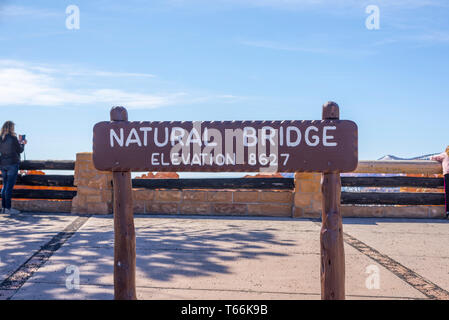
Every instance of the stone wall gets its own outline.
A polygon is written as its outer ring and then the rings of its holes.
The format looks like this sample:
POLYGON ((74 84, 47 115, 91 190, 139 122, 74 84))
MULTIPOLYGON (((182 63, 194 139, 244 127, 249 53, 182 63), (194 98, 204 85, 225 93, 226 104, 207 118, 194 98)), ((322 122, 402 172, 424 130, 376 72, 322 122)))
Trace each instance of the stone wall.
POLYGON ((321 216, 322 205, 321 184, 321 173, 295 173, 295 183, 294 204, 293 217, 298 218, 317 218, 321 216))
POLYGON ((368 206, 346 205, 341 205, 341 212, 343 217, 366 218, 400 218, 423 219, 441 219, 445 218, 445 206, 368 206))
POLYGON ((196 190, 162 190, 134 189, 133 192, 135 213, 170 214, 187 214, 220 215, 259 216, 292 217, 292 207, 293 191, 273 191, 251 190, 204 190, 200 189, 196 190))
POLYGON ((50 200, 38 199, 24 200, 12 199, 12 208, 25 212, 34 212, 57 213, 70 213, 72 206, 72 201, 68 200, 50 200))
POLYGON ((76 157, 74 184, 77 186, 77 194, 72 203, 72 213, 85 214, 107 214, 112 213, 112 197, 113 193, 112 184, 112 173, 108 172, 102 172, 95 169, 92 158, 92 153, 78 153, 76 157))

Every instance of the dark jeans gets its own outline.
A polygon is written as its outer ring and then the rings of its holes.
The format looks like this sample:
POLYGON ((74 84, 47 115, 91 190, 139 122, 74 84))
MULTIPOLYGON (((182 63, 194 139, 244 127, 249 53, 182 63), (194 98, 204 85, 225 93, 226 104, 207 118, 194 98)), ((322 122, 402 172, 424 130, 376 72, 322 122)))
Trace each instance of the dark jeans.
POLYGON ((446 213, 448 213, 449 211, 449 174, 445 174, 447 175, 444 175, 445 193, 446 213))
POLYGON ((2 202, 2 208, 7 209, 11 209, 11 204, 12 194, 13 188, 16 182, 17 177, 19 168, 19 164, 14 164, 16 165, 11 165, 1 166, 0 168, 2 172, 3 183, 3 187, 1 192, 2 202))

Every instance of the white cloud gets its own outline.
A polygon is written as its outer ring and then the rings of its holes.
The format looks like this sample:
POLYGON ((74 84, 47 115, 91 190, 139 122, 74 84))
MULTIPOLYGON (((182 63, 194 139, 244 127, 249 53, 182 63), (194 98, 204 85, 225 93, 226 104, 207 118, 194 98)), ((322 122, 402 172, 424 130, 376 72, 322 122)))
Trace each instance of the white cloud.
POLYGON ((443 31, 431 31, 429 32, 420 34, 408 37, 407 40, 408 40, 427 43, 449 43, 449 32, 443 31))
POLYGON ((68 65, 55 65, 39 64, 25 63, 21 61, 4 59, 0 59, 0 67, 12 67, 30 70, 35 71, 46 74, 52 74, 64 76, 75 76, 98 77, 124 77, 126 78, 133 77, 152 78, 157 77, 153 74, 143 73, 106 71, 91 69, 84 68, 80 66, 68 65))
POLYGON ((0 105, 6 106, 17 105, 52 106, 99 104, 120 104, 125 105, 130 108, 155 108, 169 105, 174 103, 182 94, 162 95, 146 94, 142 93, 128 92, 122 90, 105 88, 88 90, 73 90, 59 87, 57 79, 44 73, 33 70, 29 70, 21 68, 0 68, 0 105))
MULTIPOLYGON (((62 70, 52 66, 40 66, 13 60, 0 60, 0 106, 56 106, 79 105, 124 105, 131 109, 149 109, 184 103, 192 103, 198 101, 204 101, 219 100, 230 101, 230 95, 209 95, 197 96, 183 92, 177 92, 165 94, 156 94, 143 92, 132 92, 120 89, 99 87, 87 89, 73 89, 70 82, 60 76, 65 74, 62 70), (69 82, 65 86, 61 84, 69 82)), ((97 76, 140 77, 153 77, 153 75, 121 72, 97 71, 75 71, 71 76, 75 74, 92 77, 97 76)))
POLYGON ((276 50, 287 51, 305 52, 310 53, 326 53, 330 52, 330 49, 311 48, 305 47, 293 46, 286 44, 270 41, 262 40, 258 41, 250 40, 242 40, 244 41, 240 41, 240 44, 247 46, 276 50))
POLYGON ((65 72, 66 75, 71 76, 82 76, 103 77, 136 77, 149 78, 153 78, 156 76, 152 74, 139 73, 121 72, 113 72, 94 70, 79 70, 77 71, 69 71, 65 72))
POLYGON ((44 18, 62 16, 66 13, 64 11, 58 12, 52 10, 46 9, 37 8, 29 6, 7 5, 0 7, 0 17, 22 17, 26 16, 27 17, 44 18))
MULTIPOLYGON (((306 44, 302 46, 295 45, 297 44, 284 43, 266 40, 240 40, 239 43, 245 46, 263 49, 281 51, 293 52, 309 54, 331 55, 335 56, 336 55, 348 57, 349 56, 368 56, 373 55, 378 53, 371 48, 357 47, 352 48, 339 46, 331 46, 331 45, 319 47, 311 45, 306 44)), ((325 43, 324 41, 321 43, 325 43)))
POLYGON ((390 45, 400 45, 417 46, 421 47, 439 45, 445 45, 449 44, 449 31, 437 31, 429 30, 425 32, 420 32, 412 34, 411 33, 388 37, 382 40, 377 41, 371 44, 372 47, 380 47, 390 45))
POLYGON ((353 7, 360 8, 365 7, 370 4, 375 4, 384 7, 410 8, 410 9, 430 6, 433 7, 447 7, 448 5, 447 0, 362 0, 216 0, 212 1, 208 0, 170 0, 169 3, 173 5, 186 5, 190 4, 195 5, 214 6, 227 5, 235 7, 239 6, 262 7, 267 7, 281 9, 310 9, 320 7, 325 7, 330 9, 335 8, 348 8, 353 7))

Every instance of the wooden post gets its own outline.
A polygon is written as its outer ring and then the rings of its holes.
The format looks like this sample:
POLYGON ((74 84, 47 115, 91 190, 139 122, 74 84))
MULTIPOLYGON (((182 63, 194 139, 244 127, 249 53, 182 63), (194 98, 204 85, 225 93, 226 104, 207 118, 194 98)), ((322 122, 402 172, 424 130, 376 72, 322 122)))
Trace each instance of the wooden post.
MULTIPOLYGON (((321 298, 324 300, 341 300, 345 299, 345 262, 343 236, 342 219, 340 211, 341 187, 340 172, 323 172, 321 184, 322 192, 322 225, 320 237, 321 257, 321 298)), ((339 106, 333 102, 327 102, 323 107, 323 120, 339 120, 339 106)))
MULTIPOLYGON (((114 215, 114 298, 117 300, 136 300, 135 272, 136 268, 136 244, 134 223, 131 174, 131 171, 113 171, 114 205, 113 209, 114 215)), ((128 115, 127 110, 123 107, 113 107, 110 113, 111 121, 128 121, 128 115)))

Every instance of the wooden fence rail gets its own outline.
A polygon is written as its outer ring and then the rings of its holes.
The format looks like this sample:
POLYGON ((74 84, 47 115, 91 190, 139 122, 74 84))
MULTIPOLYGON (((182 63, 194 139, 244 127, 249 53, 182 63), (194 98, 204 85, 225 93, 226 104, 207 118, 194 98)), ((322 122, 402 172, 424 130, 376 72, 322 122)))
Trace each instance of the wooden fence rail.
MULTIPOLYGON (((209 178, 207 179, 132 179, 132 188, 163 189, 261 189, 294 190, 294 178, 209 178)), ((341 203, 356 205, 440 205, 444 204, 444 193, 415 193, 393 192, 342 192, 341 203)), ((70 190, 54 190, 20 189, 21 186, 66 187, 74 187, 74 175, 26 175, 18 177, 17 184, 19 188, 14 190, 13 198, 38 199, 47 199, 70 200, 76 195, 76 191, 70 190)), ((369 176, 343 176, 341 179, 342 187, 359 187, 394 188, 405 187, 441 189, 445 185, 442 178, 413 177, 403 176, 383 177, 369 176)), ((414 173, 441 174, 441 167, 437 162, 427 161, 360 161, 356 171, 362 175, 366 173, 414 173)), ((74 170, 76 162, 61 160, 22 161, 20 170, 74 170)))
MULTIPOLYGON (((361 205, 444 205, 444 193, 417 193, 395 192, 342 192, 342 204, 361 205)), ((442 174, 441 164, 435 161, 426 161, 422 160, 412 161, 407 161, 388 160, 386 161, 360 161, 355 173, 364 174, 373 174, 377 173, 388 174, 425 174, 429 175, 442 174)), ((386 177, 358 176, 356 177, 342 177, 342 186, 347 187, 364 187, 393 188, 406 187, 419 188, 440 189, 444 187, 444 180, 440 178, 414 177, 402 176, 386 177)))
POLYGON ((20 170, 74 170, 75 168, 75 161, 65 160, 29 160, 25 161, 20 162, 20 170))
POLYGON ((341 177, 343 187, 404 187, 427 188, 444 188, 444 179, 442 178, 411 177, 401 176, 397 176, 395 177, 341 177))
POLYGON ((283 189, 287 189, 294 190, 294 179, 290 178, 227 178, 213 179, 209 178, 207 179, 133 179, 132 184, 133 188, 164 189, 276 189, 274 190, 283 189))
POLYGON ((444 205, 445 202, 443 193, 415 193, 393 192, 389 193, 369 192, 342 192, 341 201, 342 204, 362 205, 444 205))
POLYGON ((17 179, 16 185, 37 186, 61 187, 74 187, 74 176, 72 175, 22 175, 24 176, 19 175, 17 179))
MULTIPOLYGON (((74 188, 74 175, 34 175, 19 175, 17 178, 16 187, 13 191, 13 198, 18 199, 35 199, 70 200, 74 198, 77 192, 74 190, 60 190, 38 189, 32 189, 24 188, 21 186, 34 187, 63 187, 74 188)), ((75 168, 75 161, 61 160, 31 160, 21 162, 20 166, 20 170, 59 170, 64 171, 68 170, 73 171, 75 168)), ((2 179, 0 177, 0 182, 3 183, 2 179)))
POLYGON ((73 199, 76 195, 77 191, 61 190, 57 190, 35 189, 13 189, 13 198, 26 199, 48 199, 65 200, 69 200, 73 199))
POLYGON ((384 161, 359 161, 358 166, 355 173, 373 173, 396 174, 442 174, 442 168, 440 163, 435 161, 417 160, 418 161, 403 160, 405 161, 391 160, 384 161))

